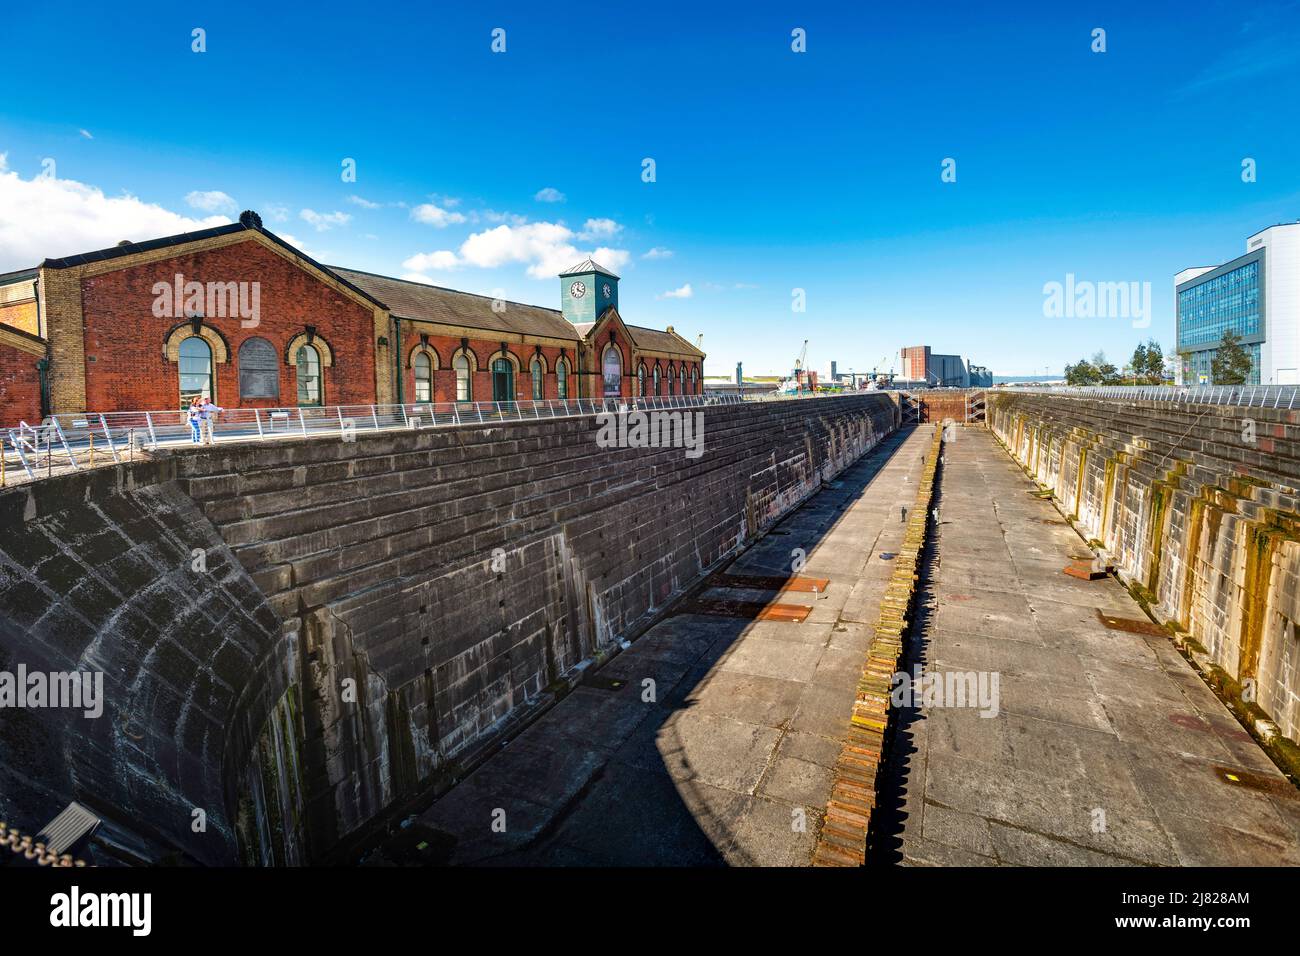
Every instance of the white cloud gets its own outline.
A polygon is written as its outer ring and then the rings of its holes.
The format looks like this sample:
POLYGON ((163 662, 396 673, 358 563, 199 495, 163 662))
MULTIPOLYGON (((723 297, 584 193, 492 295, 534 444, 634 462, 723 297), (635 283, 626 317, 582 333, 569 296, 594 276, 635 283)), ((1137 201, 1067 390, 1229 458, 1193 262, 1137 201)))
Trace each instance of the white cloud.
POLYGON ((290 245, 319 261, 333 259, 333 255, 327 251, 315 251, 308 247, 308 245, 300 240, 295 236, 287 233, 279 232, 275 234, 290 245))
POLYGON ((608 217, 598 219, 587 219, 579 236, 583 240, 588 241, 611 238, 616 236, 622 231, 623 226, 608 217))
POLYGON ((401 276, 400 278, 410 281, 425 284, 436 284, 429 277, 416 272, 410 272, 401 276))
POLYGON ((459 260, 454 252, 444 250, 430 253, 417 254, 406 259, 402 264, 404 268, 417 272, 430 271, 446 271, 458 268, 459 260))
POLYGON ((480 218, 489 222, 496 223, 507 223, 518 226, 525 225, 528 221, 527 217, 519 214, 498 212, 490 209, 486 209, 478 213, 473 213, 473 220, 476 224, 480 218))
POLYGON ((281 223, 288 221, 289 217, 289 208, 281 204, 266 204, 264 208, 265 212, 267 218, 274 222, 281 223))
POLYGON ((340 211, 329 213, 319 213, 309 208, 300 211, 300 217, 320 232, 326 231, 336 226, 344 225, 352 219, 351 215, 340 211))
POLYGON ((503 224, 469 236, 454 253, 446 250, 412 256, 403 263, 404 267, 415 271, 442 270, 464 267, 491 269, 517 263, 527 264, 526 273, 533 278, 549 279, 588 256, 607 268, 617 271, 630 261, 630 253, 626 250, 604 246, 585 251, 573 244, 580 237, 562 223, 536 222, 520 224, 503 224))
POLYGON ((439 228, 445 228, 447 225, 465 223, 467 218, 459 212, 452 212, 433 203, 425 203, 412 208, 410 215, 413 220, 439 228))
POLYGON ((79 130, 79 134, 83 137, 89 140, 93 140, 93 135, 86 129, 83 128, 79 130))
POLYGON ((674 254, 672 250, 662 247, 654 247, 641 256, 642 259, 657 260, 671 258, 674 254))
POLYGON ((565 194, 554 188, 549 186, 540 190, 535 194, 534 199, 541 202, 552 203, 564 202, 566 198, 565 194))
POLYGON ((682 299, 691 298, 693 294, 691 283, 687 283, 677 289, 667 291, 656 297, 660 299, 677 298, 682 299))
POLYGON ((0 153, 0 172, 4 172, 8 169, 7 160, 7 152, 2 152, 4 153, 0 153))
POLYGON ((361 207, 367 209, 376 209, 381 208, 381 204, 376 202, 371 201, 357 195, 350 195, 348 201, 361 207))
POLYGON ((156 204, 145 202, 128 194, 109 198, 99 188, 71 180, 37 176, 27 181, 0 162, 0 271, 31 267, 48 257, 61 257, 111 247, 124 238, 133 241, 147 240, 230 223, 226 216, 215 215, 197 219, 181 215, 156 204))
POLYGON ((616 272, 624 269, 630 260, 630 253, 626 250, 603 247, 597 247, 589 256, 599 264, 616 272))
POLYGON ((187 194, 185 198, 187 204, 193 208, 209 213, 226 212, 234 212, 238 207, 237 202, 229 195, 219 190, 201 191, 196 190, 187 194))

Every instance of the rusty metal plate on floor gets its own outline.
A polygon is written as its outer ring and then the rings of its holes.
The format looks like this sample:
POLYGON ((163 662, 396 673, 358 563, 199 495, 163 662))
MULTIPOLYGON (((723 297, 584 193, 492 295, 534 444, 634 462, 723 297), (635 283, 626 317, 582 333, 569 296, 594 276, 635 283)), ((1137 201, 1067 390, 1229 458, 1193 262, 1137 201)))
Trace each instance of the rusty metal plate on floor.
POLYGON ((774 621, 794 623, 802 622, 812 611, 809 606, 774 603, 768 603, 707 599, 696 599, 686 602, 681 608, 681 612, 767 621, 774 621))
POLYGON ((1099 608, 1096 612, 1098 618, 1107 628, 1135 634, 1153 636, 1168 636, 1168 632, 1162 627, 1148 620, 1123 618, 1109 615, 1099 608))
POLYGON ((779 576, 739 575, 722 572, 710 576, 706 584, 712 587, 816 593, 824 593, 829 583, 828 579, 815 578, 799 575, 787 577, 779 576))
POLYGON ((1107 573, 1105 569, 1097 566, 1091 561, 1073 561, 1063 569, 1063 573, 1081 580, 1088 581, 1096 580, 1106 577, 1107 573))
POLYGON ((1286 778, 1271 777, 1238 768, 1231 768, 1217 765, 1213 768, 1216 776, 1225 784, 1281 795, 1294 795, 1295 789, 1286 778))

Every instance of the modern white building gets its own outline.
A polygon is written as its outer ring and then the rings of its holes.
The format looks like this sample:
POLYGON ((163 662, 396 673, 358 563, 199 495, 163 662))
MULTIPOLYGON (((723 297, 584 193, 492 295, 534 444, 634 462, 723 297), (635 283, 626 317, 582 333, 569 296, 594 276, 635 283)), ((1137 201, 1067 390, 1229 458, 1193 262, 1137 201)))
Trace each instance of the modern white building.
POLYGON ((1234 331, 1252 358, 1251 384, 1300 384, 1300 222, 1274 225, 1248 237, 1246 254, 1221 265, 1189 268, 1174 276, 1178 359, 1175 369, 1178 384, 1212 384, 1211 363, 1226 331, 1234 331))

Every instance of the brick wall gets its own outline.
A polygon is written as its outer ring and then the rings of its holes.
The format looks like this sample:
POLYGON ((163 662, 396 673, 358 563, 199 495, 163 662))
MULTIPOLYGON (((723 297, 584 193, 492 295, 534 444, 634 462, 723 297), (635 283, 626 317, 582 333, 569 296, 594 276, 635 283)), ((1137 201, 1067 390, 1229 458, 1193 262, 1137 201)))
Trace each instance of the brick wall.
POLYGON ((0 325, 16 328, 34 335, 39 335, 39 315, 35 299, 17 302, 0 303, 0 325))
POLYGON ((12 427, 22 421, 32 424, 40 423, 40 382, 36 364, 43 356, 45 351, 44 342, 0 329, 0 427, 12 427))
POLYGON ((179 366, 164 356, 164 339, 184 318, 153 315, 154 283, 172 283, 177 273, 187 281, 260 283, 260 313, 256 327, 244 328, 240 317, 205 319, 224 341, 228 350, 227 362, 216 362, 216 403, 228 407, 262 407, 297 404, 296 371, 285 352, 289 342, 311 324, 334 357, 334 365, 323 369, 323 404, 372 404, 375 400, 374 312, 256 242, 245 242, 150 262, 81 279, 84 323, 86 402, 90 409, 160 409, 176 407, 179 401, 179 366), (271 342, 279 361, 279 398, 245 399, 239 393, 240 344, 254 336, 271 342))
MULTIPOLYGON (((404 400, 408 403, 416 402, 415 376, 412 364, 414 353, 425 349, 437 356, 437 367, 432 371, 433 402, 452 402, 456 400, 455 375, 451 359, 462 347, 461 339, 429 334, 426 345, 420 338, 419 333, 404 322, 402 344, 405 359, 402 371, 404 400)), ((500 357, 501 341, 472 338, 467 344, 478 370, 472 373, 472 402, 494 402, 491 367, 492 358, 500 357)), ((558 399, 558 385, 555 373, 556 364, 561 356, 561 348, 565 348, 569 370, 568 385, 568 399, 577 398, 577 379, 574 373, 574 348, 551 345, 541 345, 546 370, 543 376, 544 399, 558 399)), ((510 354, 514 356, 517 369, 515 376, 515 401, 529 401, 533 399, 530 366, 538 345, 527 343, 507 342, 510 354)))

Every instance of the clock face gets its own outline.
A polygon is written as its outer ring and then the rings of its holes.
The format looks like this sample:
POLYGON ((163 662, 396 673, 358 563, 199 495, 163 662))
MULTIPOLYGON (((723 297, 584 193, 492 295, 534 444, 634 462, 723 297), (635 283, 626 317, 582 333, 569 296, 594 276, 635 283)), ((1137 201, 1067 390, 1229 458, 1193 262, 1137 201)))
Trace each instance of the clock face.
POLYGON ((611 288, 609 284, 605 283, 602 288, 603 296, 608 299, 611 295, 611 288))
POLYGON ((570 287, 570 293, 573 298, 582 298, 586 292, 585 284, 580 281, 574 281, 570 287))

